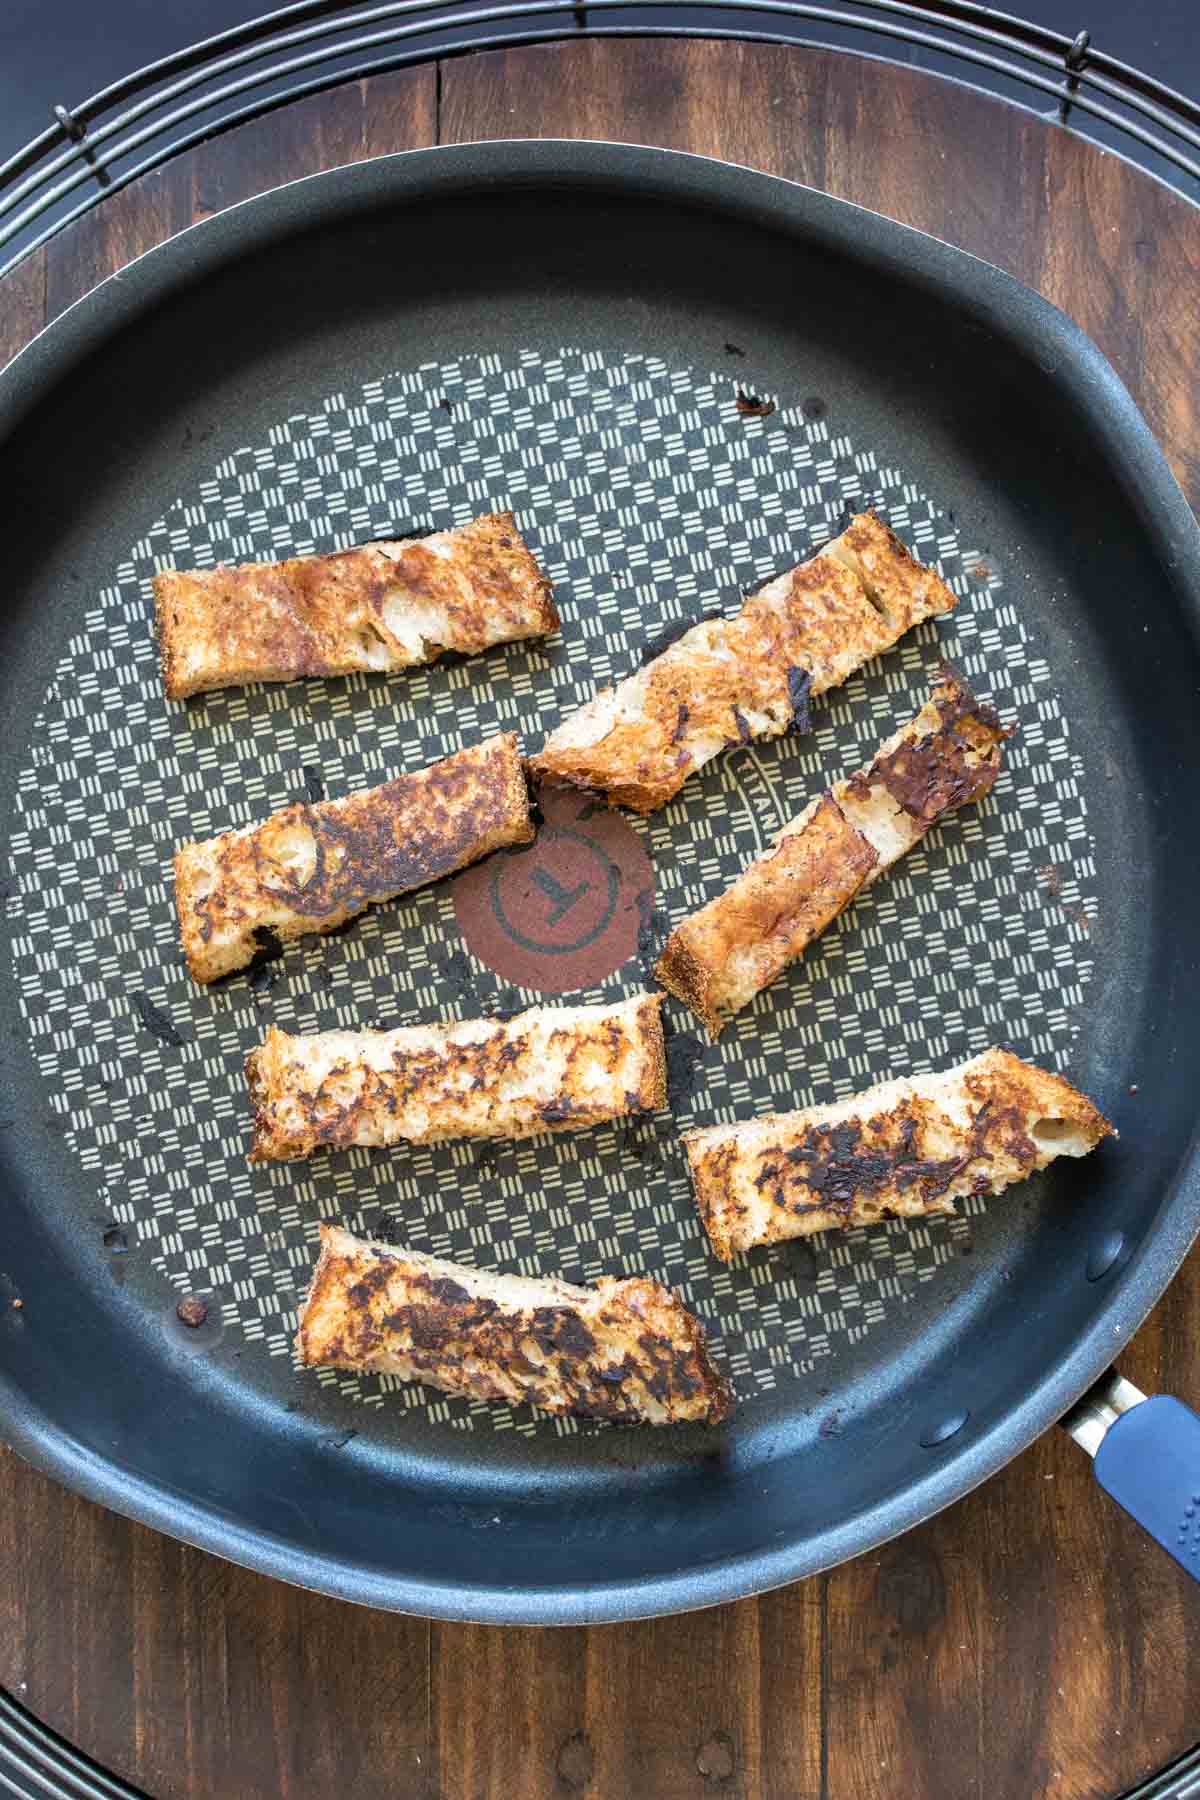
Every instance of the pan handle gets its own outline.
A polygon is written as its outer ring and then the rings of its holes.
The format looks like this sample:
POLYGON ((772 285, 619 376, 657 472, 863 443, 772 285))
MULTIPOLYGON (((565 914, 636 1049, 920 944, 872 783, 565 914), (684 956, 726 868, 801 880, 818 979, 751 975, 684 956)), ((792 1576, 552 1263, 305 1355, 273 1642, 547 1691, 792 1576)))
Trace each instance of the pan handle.
POLYGON ((1111 1368, 1061 1421, 1066 1431, 1093 1457, 1096 1479, 1109 1494, 1194 1578, 1200 1581, 1200 1415, 1172 1397, 1146 1395, 1111 1368))

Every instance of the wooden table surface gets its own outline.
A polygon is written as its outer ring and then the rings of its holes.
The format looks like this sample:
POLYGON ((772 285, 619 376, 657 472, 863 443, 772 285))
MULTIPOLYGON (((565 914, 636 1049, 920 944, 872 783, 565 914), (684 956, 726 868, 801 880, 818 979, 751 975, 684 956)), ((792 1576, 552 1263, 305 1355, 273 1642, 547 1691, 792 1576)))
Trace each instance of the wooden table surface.
MULTIPOLYGON (((154 1796, 467 1800, 585 1794, 608 1800, 665 1800, 716 1793, 774 1800, 1033 1800, 1115 1796, 1200 1740, 1200 1590, 1097 1491, 1084 1455, 1053 1432, 983 1489, 900 1541, 838 1570, 756 1600, 666 1621, 555 1631, 454 1626, 380 1615, 284 1587, 184 1547, 71 1496, 0 1449, 0 1683, 71 1741, 154 1796)), ((1139 401, 1194 505, 1200 497, 1200 416, 1197 401, 1200 212, 1145 174, 1033 115, 917 71, 822 52, 738 44, 575 40, 543 48, 479 54, 347 85, 216 139, 114 197, 26 261, 0 290, 0 361, 96 281, 191 221, 300 174, 401 148, 491 137, 586 136, 675 146, 757 166, 828 190, 931 232, 1001 264, 1071 313, 1107 354, 1139 401)), ((1133 1380, 1200 1406, 1200 1256, 1195 1253, 1122 1360, 1133 1380)))

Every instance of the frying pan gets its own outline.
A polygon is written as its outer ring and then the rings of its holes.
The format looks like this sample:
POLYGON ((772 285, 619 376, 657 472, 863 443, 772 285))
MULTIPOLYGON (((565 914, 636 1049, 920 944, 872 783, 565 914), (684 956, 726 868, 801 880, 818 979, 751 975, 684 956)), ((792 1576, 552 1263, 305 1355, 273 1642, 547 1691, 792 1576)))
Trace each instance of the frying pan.
POLYGON ((1100 1379, 1180 1263, 1200 1220, 1194 1151, 1197 973, 1200 546, 1192 518, 1132 401, 1093 347, 1055 310, 990 266, 875 215, 770 177, 673 153, 545 141, 430 150, 315 176, 230 210, 147 255, 58 319, 0 378, 0 489, 6 498, 0 774, 7 833, 0 1169, 0 1428, 22 1454, 80 1491, 181 1538, 289 1580, 374 1605, 447 1617, 551 1623, 650 1615, 736 1598, 835 1563, 904 1530, 991 1475, 1100 1379), (653 820, 628 824, 586 808, 547 824, 546 913, 504 907, 503 879, 430 889, 214 990, 190 986, 177 951, 168 879, 173 844, 253 819, 305 792, 343 793, 506 727, 532 747, 565 710, 671 632, 815 548, 865 498, 949 578, 960 604, 818 708, 812 732, 720 760, 653 820), (580 988, 588 1000, 635 990, 664 926, 716 890, 808 797, 914 711, 946 650, 1019 726, 994 795, 912 856, 709 1049, 669 1007, 674 1111, 639 1124, 521 1144, 334 1156, 301 1168, 247 1169, 240 1060, 271 1021, 296 1029, 489 1012, 580 988), (725 1430, 607 1431, 293 1364, 288 1343, 321 1216, 483 1264, 577 1277, 644 1269, 670 1282, 706 1320, 741 1398, 725 1430), (843 1095, 885 1075, 941 1066, 997 1041, 1068 1073, 1120 1126, 1119 1140, 958 1217, 823 1238, 718 1267, 706 1252, 678 1147, 680 1126, 843 1095), (322 549, 393 531, 428 529, 509 503, 557 582, 562 638, 412 674, 231 692, 168 708, 157 685, 148 586, 154 568, 322 549), (575 882, 569 856, 595 859, 615 883, 607 959, 549 923, 575 882), (203 1326, 179 1322, 182 1296, 203 1299, 203 1326))

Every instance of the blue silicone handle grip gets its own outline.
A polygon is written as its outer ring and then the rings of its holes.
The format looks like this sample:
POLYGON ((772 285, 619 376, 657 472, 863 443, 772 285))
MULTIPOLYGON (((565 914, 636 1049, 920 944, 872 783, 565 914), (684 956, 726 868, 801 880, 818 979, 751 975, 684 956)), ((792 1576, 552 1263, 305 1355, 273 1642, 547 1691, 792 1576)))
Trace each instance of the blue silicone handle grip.
POLYGON ((1121 1415, 1105 1434, 1094 1457, 1095 1476, 1106 1491, 1148 1531, 1188 1573, 1200 1581, 1200 1415, 1172 1397, 1158 1396, 1146 1399, 1121 1415))

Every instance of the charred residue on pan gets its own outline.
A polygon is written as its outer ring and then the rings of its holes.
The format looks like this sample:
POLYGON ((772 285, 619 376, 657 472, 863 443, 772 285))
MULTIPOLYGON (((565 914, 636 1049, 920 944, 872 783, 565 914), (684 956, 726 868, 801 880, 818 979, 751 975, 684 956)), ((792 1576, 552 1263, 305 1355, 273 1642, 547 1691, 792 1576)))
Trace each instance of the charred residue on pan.
POLYGON ((668 1105, 672 1111, 676 1111, 690 1100, 697 1085, 706 1047, 701 1039, 689 1032, 673 1032, 666 1038, 667 1096, 668 1105))
POLYGON ((470 959, 462 949, 436 946, 431 951, 432 959, 441 976, 453 990, 457 998, 475 1000, 475 976, 470 959))
POLYGON ((754 418, 768 418, 776 411, 776 403, 772 400, 758 395, 739 386, 736 391, 735 406, 740 416, 754 418))
POLYGON ((669 934, 669 921, 665 913, 654 907, 654 894, 652 889, 644 889, 639 891, 636 897, 639 919, 637 953, 647 983, 655 982, 655 967, 669 934))
POLYGON ((142 1025, 148 1032, 166 1046, 174 1048, 183 1048, 190 1040, 190 1034, 186 1034, 177 1027, 167 1012, 153 1003, 145 993, 137 993, 132 996, 132 1003, 142 1025))

